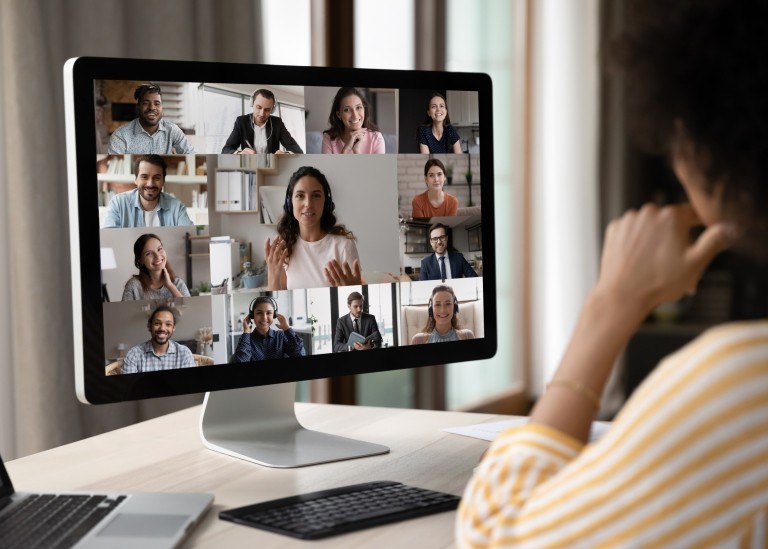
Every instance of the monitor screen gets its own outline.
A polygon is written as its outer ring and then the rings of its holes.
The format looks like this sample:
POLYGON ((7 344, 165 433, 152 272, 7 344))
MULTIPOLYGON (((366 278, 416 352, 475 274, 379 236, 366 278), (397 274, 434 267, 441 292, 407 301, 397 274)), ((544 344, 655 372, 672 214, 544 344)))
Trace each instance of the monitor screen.
POLYGON ((272 397, 296 381, 488 358, 496 351, 491 83, 485 74, 277 66, 78 57, 65 64, 65 87, 70 219, 74 315, 76 387, 79 399, 93 404, 209 391, 206 408, 216 399, 229 403, 207 414, 225 426, 243 410, 223 410, 241 394, 247 403, 255 400, 248 388, 268 386, 272 397))

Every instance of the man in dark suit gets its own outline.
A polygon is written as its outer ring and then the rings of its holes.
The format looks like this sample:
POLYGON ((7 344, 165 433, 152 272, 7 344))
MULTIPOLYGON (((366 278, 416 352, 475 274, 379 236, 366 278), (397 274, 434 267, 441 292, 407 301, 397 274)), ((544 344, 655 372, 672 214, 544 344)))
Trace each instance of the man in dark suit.
POLYGON ((435 253, 422 259, 420 269, 419 280, 445 280, 454 278, 471 277, 477 277, 477 274, 460 252, 456 251, 448 251, 447 227, 439 222, 430 227, 429 233, 430 237, 430 243, 435 253))
POLYGON ((253 108, 253 113, 237 117, 233 129, 222 150, 222 154, 236 153, 241 154, 270 153, 281 153, 280 148, 281 143, 289 153, 303 153, 302 149, 293 138, 281 119, 272 115, 276 101, 273 93, 266 89, 258 89, 251 95, 251 101, 253 108))
POLYGON ((352 292, 348 297, 347 302, 350 313, 337 320, 333 346, 334 352, 342 352, 356 350, 366 350, 381 347, 382 337, 378 329, 376 316, 363 312, 364 297, 358 292, 352 292), (354 332, 366 338, 366 342, 359 342, 349 343, 350 335, 354 332))

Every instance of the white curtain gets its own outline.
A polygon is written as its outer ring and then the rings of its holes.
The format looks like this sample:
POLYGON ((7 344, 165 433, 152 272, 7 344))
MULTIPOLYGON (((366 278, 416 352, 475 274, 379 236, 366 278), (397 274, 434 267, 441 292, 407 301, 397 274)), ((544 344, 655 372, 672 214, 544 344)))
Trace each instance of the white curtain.
POLYGON ((599 69, 598 64, 598 0, 540 0, 532 3, 533 69, 532 80, 532 219, 531 266, 532 294, 531 305, 532 339, 531 390, 538 396, 558 365, 576 321, 583 299, 597 278, 600 231, 598 188, 599 69))
POLYGON ((0 225, 0 307, 4 313, 0 322, 0 344, 3 350, 0 365, 0 451, 5 459, 26 455, 200 402, 200 395, 103 406, 80 405, 74 394, 66 191, 62 65, 68 57, 93 56, 176 59, 235 62, 259 62, 262 58, 260 0, 69 0, 61 3, 44 0, 0 0, 0 225))

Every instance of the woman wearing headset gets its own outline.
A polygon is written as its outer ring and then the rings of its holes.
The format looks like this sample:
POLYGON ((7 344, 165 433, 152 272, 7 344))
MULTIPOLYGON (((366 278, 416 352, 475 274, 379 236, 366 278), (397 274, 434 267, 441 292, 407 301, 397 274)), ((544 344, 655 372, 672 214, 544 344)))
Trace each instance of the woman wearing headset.
POLYGON ((439 285, 433 288, 429 304, 429 315, 426 325, 421 332, 413 336, 411 344, 433 343, 474 339, 474 333, 468 329, 461 329, 457 315, 458 311, 458 301, 451 286, 439 285))
POLYGON ((300 288, 357 285, 362 284, 360 264, 354 234, 342 225, 337 224, 330 187, 326 177, 314 167, 301 167, 291 176, 286 193, 284 213, 277 226, 278 235, 273 240, 267 239, 264 248, 268 269, 268 287, 270 291, 300 288))
POLYGON ((184 281, 176 275, 167 260, 166 253, 160 238, 156 234, 147 233, 140 236, 134 243, 134 264, 139 269, 139 273, 131 277, 125 284, 122 301, 160 299, 178 297, 186 297, 190 295, 189 291, 184 281))
POLYGON ((288 357, 304 356, 305 352, 302 339, 289 325, 285 316, 277 312, 277 303, 272 297, 262 296, 254 299, 251 304, 249 315, 244 318, 242 328, 243 332, 238 343, 236 350, 232 358, 232 362, 245 362, 265 360, 288 357), (275 317, 278 322, 278 329, 271 327, 275 317))

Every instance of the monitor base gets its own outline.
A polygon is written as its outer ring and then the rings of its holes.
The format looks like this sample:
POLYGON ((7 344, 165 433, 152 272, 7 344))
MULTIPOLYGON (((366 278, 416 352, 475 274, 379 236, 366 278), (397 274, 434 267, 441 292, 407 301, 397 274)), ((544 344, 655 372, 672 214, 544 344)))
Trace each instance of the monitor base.
POLYGON ((200 430, 204 445, 212 450, 261 465, 279 468, 290 468, 389 453, 389 448, 385 446, 306 429, 299 423, 294 411, 295 383, 285 383, 277 385, 261 386, 206 393, 201 413, 200 430))

